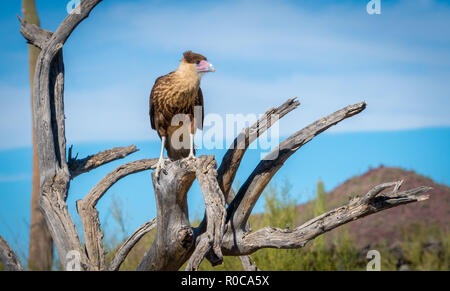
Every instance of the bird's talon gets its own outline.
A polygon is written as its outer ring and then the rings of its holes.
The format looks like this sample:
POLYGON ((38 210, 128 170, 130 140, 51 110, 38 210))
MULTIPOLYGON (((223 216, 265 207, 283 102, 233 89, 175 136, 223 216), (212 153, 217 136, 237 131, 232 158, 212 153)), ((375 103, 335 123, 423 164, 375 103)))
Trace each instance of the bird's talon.
POLYGON ((167 172, 164 167, 165 167, 165 160, 163 159, 159 161, 158 162, 154 167, 153 165, 152 169, 155 169, 155 174, 156 178, 159 178, 161 171, 166 174, 167 174, 167 172))

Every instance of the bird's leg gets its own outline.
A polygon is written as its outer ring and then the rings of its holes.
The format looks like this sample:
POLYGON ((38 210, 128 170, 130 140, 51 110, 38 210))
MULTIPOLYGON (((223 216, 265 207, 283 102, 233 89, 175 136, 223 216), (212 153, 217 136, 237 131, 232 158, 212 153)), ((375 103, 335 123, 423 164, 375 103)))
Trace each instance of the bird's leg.
POLYGON ((194 134, 191 133, 190 136, 190 152, 188 158, 189 159, 194 159, 196 158, 194 152, 194 134))
POLYGON ((190 152, 188 158, 189 159, 195 159, 194 146, 194 138, 196 127, 196 120, 194 116, 192 115, 190 115, 190 152))
POLYGON ((161 170, 164 166, 164 146, 166 141, 166 137, 164 136, 162 136, 162 141, 161 148, 160 157, 157 163, 153 168, 156 168, 156 170, 155 172, 156 178, 159 178, 159 175, 161 170))

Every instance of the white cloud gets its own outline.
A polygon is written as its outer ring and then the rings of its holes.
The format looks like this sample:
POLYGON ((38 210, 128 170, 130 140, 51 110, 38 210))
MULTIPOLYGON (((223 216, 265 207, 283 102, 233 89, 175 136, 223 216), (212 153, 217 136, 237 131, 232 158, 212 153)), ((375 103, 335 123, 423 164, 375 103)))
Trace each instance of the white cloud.
POLYGON ((449 52, 432 46, 435 42, 450 41, 448 13, 450 8, 438 6, 430 11, 409 5, 408 2, 401 2, 384 9, 385 13, 381 16, 370 16, 365 11, 365 5, 344 4, 331 6, 318 11, 302 9, 285 1, 279 1, 276 6, 270 1, 231 1, 212 4, 184 5, 165 7, 155 7, 154 3, 124 4, 115 6, 108 15, 123 25, 110 37, 126 40, 150 48, 158 47, 168 50, 191 48, 201 49, 213 55, 231 58, 266 60, 295 61, 319 64, 323 62, 330 65, 341 63, 343 58, 350 59, 380 61, 408 62, 416 64, 450 64, 449 52), (422 21, 416 21, 419 16, 422 21))

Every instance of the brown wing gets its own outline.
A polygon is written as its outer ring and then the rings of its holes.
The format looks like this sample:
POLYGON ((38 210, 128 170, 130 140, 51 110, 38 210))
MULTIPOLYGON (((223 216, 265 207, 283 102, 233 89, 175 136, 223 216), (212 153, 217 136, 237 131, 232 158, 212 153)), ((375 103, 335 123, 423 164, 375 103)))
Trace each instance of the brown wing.
POLYGON ((164 76, 157 78, 153 87, 150 95, 149 106, 149 113, 152 129, 156 130, 160 135, 160 127, 165 124, 164 115, 161 111, 161 107, 164 97, 164 92, 167 87, 170 83, 173 77, 174 71, 164 76))
POLYGON ((196 128, 200 129, 201 131, 203 128, 204 120, 205 116, 204 109, 204 103, 203 94, 201 88, 199 88, 197 96, 195 100, 195 106, 201 106, 201 111, 202 119, 200 124, 197 120, 196 123, 196 128))

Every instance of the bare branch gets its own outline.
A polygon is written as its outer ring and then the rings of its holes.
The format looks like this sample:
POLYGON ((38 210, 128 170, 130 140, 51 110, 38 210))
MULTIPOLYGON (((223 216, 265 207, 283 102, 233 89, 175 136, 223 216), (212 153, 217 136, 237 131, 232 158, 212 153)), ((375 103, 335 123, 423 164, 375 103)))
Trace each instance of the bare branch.
POLYGON ((244 271, 260 271, 254 264, 251 260, 250 256, 246 255, 247 256, 240 256, 239 258, 241 261, 244 271))
POLYGON ((22 19, 20 16, 17 16, 21 24, 21 27, 20 32, 27 41, 28 43, 33 45, 41 49, 43 48, 53 35, 54 34, 50 31, 43 29, 38 26, 34 24, 31 24, 22 19))
POLYGON ((226 212, 225 206, 226 204, 224 196, 217 181, 217 174, 216 170, 217 164, 213 156, 209 156, 206 160, 198 160, 196 167, 196 175, 202 191, 205 202, 206 214, 206 232, 201 234, 197 239, 197 243, 194 251, 186 267, 187 272, 197 270, 207 253, 211 250, 209 259, 213 266, 221 264, 223 261, 223 256, 221 250, 224 228, 226 212))
MULTIPOLYGON (((235 197, 234 192, 231 188, 237 172, 244 155, 248 148, 254 141, 271 127, 278 120, 297 108, 301 104, 295 98, 291 98, 277 108, 271 108, 255 123, 241 132, 239 136, 234 141, 224 156, 218 171, 218 183, 225 197, 227 204, 231 203, 235 197)), ((208 253, 207 258, 213 266, 215 264, 214 260, 215 258, 214 254, 208 253)), ((245 270, 250 265, 245 262, 251 262, 250 258, 241 258, 245 270)), ((200 228, 205 225, 205 217, 200 227, 200 228)))
POLYGON ((217 172, 218 172, 218 178, 219 184, 228 202, 228 193, 232 186, 234 179, 243 157, 250 144, 254 142, 257 138, 270 128, 274 123, 289 113, 297 108, 300 104, 295 98, 291 98, 277 108, 271 108, 254 124, 241 132, 239 136, 234 141, 226 153, 217 172))
MULTIPOLYGON (((246 255, 244 256, 240 256, 239 258, 240 260, 244 270, 247 271, 260 271, 257 267, 252 261, 250 257, 251 256, 246 255)), ((227 204, 230 204, 233 200, 235 197, 235 193, 232 187, 229 192, 227 204)), ((245 232, 250 232, 252 231, 248 221, 245 230, 245 232)))
POLYGON ((22 21, 22 31, 27 39, 36 45, 41 46, 42 50, 37 61, 33 85, 33 119, 35 131, 37 153, 39 162, 40 183, 40 192, 39 203, 46 220, 62 265, 66 266, 66 256, 69 251, 77 251, 81 257, 80 266, 85 270, 90 268, 84 248, 79 238, 74 224, 67 209, 66 199, 70 183, 70 175, 66 160, 65 118, 64 111, 64 66, 62 52, 63 45, 76 27, 87 17, 91 11, 102 0, 85 0, 80 3, 80 14, 72 13, 68 15, 55 32, 50 37, 50 33, 29 25, 22 21))
POLYGON ((23 271, 23 268, 18 258, 7 242, 0 235, 0 261, 3 265, 6 270, 9 271, 23 271))
POLYGON ((138 228, 121 246, 116 253, 113 259, 109 265, 108 268, 109 271, 119 271, 120 267, 125 260, 129 253, 132 249, 140 240, 144 236, 156 227, 156 218, 155 218, 138 228))
POLYGON ((330 115, 315 122, 303 129, 297 132, 283 142, 263 159, 239 190, 235 198, 228 209, 227 219, 231 224, 230 230, 234 232, 238 230, 244 231, 248 218, 254 206, 265 188, 272 178, 288 158, 304 145, 310 141, 316 136, 327 129, 345 119, 355 115, 363 111, 366 107, 366 102, 348 106, 330 115))
POLYGON ((103 151, 95 155, 89 156, 83 159, 72 158, 72 146, 69 150, 69 158, 68 165, 71 176, 71 180, 82 174, 90 171, 111 162, 124 158, 133 153, 137 152, 139 150, 133 145, 126 147, 118 147, 103 151))
POLYGON ((364 203, 368 203, 371 201, 379 194, 383 191, 389 188, 394 187, 393 193, 396 193, 399 189, 403 183, 403 180, 401 181, 389 183, 385 183, 377 186, 370 190, 364 197, 364 203))
POLYGON ((400 182, 388 183, 396 188, 390 193, 373 196, 373 193, 378 192, 382 188, 386 189, 386 184, 380 185, 374 188, 362 197, 357 197, 350 201, 348 205, 340 207, 319 216, 292 230, 267 227, 243 236, 235 249, 231 249, 232 244, 228 245, 226 254, 229 250, 236 255, 250 254, 262 248, 270 248, 287 249, 302 248, 310 241, 318 236, 331 230, 339 226, 361 218, 377 212, 401 205, 426 200, 430 195, 424 194, 433 188, 427 187, 421 187, 401 192, 398 192, 397 186, 400 182), (371 199, 366 198, 371 197, 371 199))
POLYGON ((100 270, 105 269, 104 251, 102 239, 103 237, 96 207, 97 202, 102 198, 106 191, 121 179, 129 175, 148 170, 152 168, 156 163, 158 159, 149 159, 136 161, 120 166, 103 178, 86 196, 83 200, 77 201, 77 210, 80 215, 82 222, 87 254, 93 268, 100 270))

